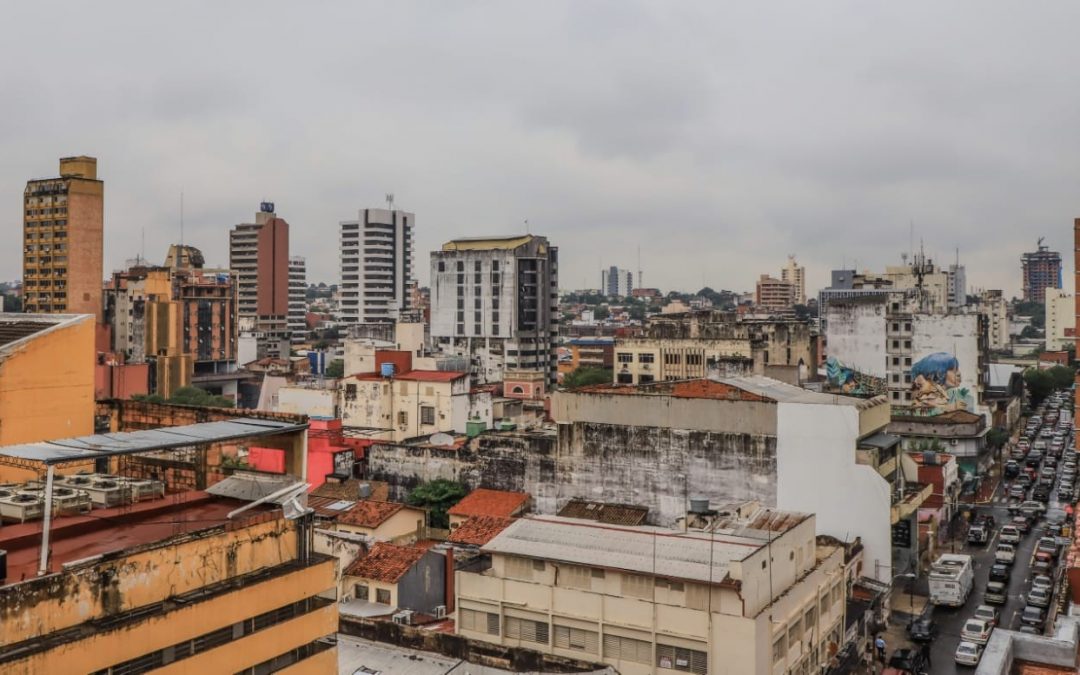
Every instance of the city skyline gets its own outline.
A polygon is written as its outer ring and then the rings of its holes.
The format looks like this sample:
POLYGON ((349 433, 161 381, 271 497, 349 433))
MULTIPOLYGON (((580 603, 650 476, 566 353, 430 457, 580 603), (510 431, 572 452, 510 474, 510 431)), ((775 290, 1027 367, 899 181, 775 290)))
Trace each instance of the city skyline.
MULTIPOLYGON (((15 59, 0 68, 0 82, 22 105, 0 125, 8 153, 0 178, 8 185, 11 228, 18 191, 33 176, 52 174, 56 157, 83 154, 98 157, 110 187, 105 206, 105 273, 145 250, 149 255, 180 241, 180 192, 184 193, 184 241, 203 248, 211 265, 226 263, 228 229, 266 199, 303 233, 293 254, 306 256, 313 281, 334 282, 336 224, 362 208, 380 207, 387 191, 419 218, 417 258, 451 237, 523 234, 526 227, 562 246, 564 288, 595 285, 598 250, 606 260, 635 260, 640 245, 647 284, 665 289, 750 288, 760 271, 776 269, 788 251, 798 252, 811 291, 826 285, 830 268, 894 265, 914 233, 940 261, 950 260, 958 246, 974 287, 1020 291, 1017 257, 1040 234, 1053 250, 1066 251, 1077 162, 1050 150, 1072 144, 1078 95, 1060 81, 1078 8, 1060 3, 1025 16, 980 4, 980 23, 970 24, 965 6, 937 7, 932 22, 915 9, 844 4, 828 9, 791 6, 776 17, 734 7, 632 5, 546 8, 331 8, 320 16, 273 4, 254 15, 236 8, 217 10, 212 24, 133 4, 123 16, 146 30, 114 31, 95 57, 102 66, 72 82, 28 78, 15 59), (276 51, 258 48, 263 38, 288 25, 291 46, 276 51), (386 29, 360 43, 338 38, 365 23, 386 29), (203 35, 203 48, 193 55, 179 45, 192 31, 203 35), (75 117, 60 103, 71 95, 85 102, 75 117), (1039 48, 1001 50, 1018 40, 1039 48), (392 62, 369 57, 394 52, 392 62)), ((18 7, 19 34, 7 42, 14 51, 42 38, 45 24, 58 48, 35 58, 35 68, 61 67, 72 55, 73 36, 109 28, 120 13, 76 7, 54 18, 46 7, 18 7)), ((19 276, 17 256, 0 252, 5 278, 19 276)))

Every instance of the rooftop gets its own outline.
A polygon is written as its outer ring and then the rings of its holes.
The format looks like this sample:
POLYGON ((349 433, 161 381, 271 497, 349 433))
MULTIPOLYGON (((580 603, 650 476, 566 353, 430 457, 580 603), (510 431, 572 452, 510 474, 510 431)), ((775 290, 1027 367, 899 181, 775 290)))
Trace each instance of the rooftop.
POLYGON ((479 546, 483 546, 514 522, 514 519, 491 516, 472 516, 452 530, 448 540, 452 543, 479 546))
POLYGON ((445 243, 442 247, 442 251, 471 250, 512 250, 531 241, 535 237, 527 234, 521 235, 482 237, 468 237, 458 238, 445 243))
POLYGON ((90 315, 34 314, 14 313, 0 313, 0 347, 5 352, 11 348, 20 346, 30 341, 32 337, 44 332, 74 325, 82 322, 91 320, 90 315))
POLYGON ((492 516, 508 518, 519 514, 529 501, 529 493, 505 491, 479 488, 470 493, 450 509, 448 513, 455 516, 492 516))
POLYGON ((353 378, 360 381, 380 381, 388 379, 429 382, 451 382, 467 376, 467 372, 450 371, 412 370, 405 372, 397 373, 391 378, 387 378, 376 372, 366 373, 358 373, 351 376, 353 378))
POLYGON ((356 502, 356 506, 338 518, 338 522, 359 527, 376 528, 406 506, 400 503, 369 500, 361 500, 356 502))
POLYGON ((589 520, 607 524, 626 525, 640 525, 644 523, 648 513, 648 507, 622 504, 614 504, 578 499, 572 499, 557 514, 562 517, 589 520))
POLYGON ((353 477, 341 482, 331 481, 325 482, 310 493, 310 497, 323 497, 354 501, 360 498, 360 484, 367 483, 371 489, 371 501, 389 502, 389 484, 382 481, 362 481, 353 477))
POLYGON ((748 520, 739 523, 738 531, 722 529, 709 533, 691 531, 686 533, 658 527, 605 525, 561 517, 532 517, 519 519, 483 547, 483 551, 604 568, 716 584, 728 580, 730 564, 744 559, 766 545, 769 540, 808 517, 804 514, 760 510, 748 520), (756 521, 767 521, 771 524, 778 519, 784 525, 770 532, 748 527, 756 521))
POLYGON ((420 560, 427 551, 423 548, 398 546, 390 543, 377 542, 367 554, 353 562, 345 571, 346 575, 387 583, 396 583, 420 560))
POLYGON ((676 398, 692 398, 810 404, 843 405, 866 409, 884 402, 884 397, 865 399, 815 392, 763 376, 745 376, 714 379, 698 379, 665 381, 634 385, 605 383, 574 389, 571 393, 600 393, 607 394, 669 396, 676 398))
MULTIPOLYGON (((63 516, 53 519, 50 531, 50 568, 55 571, 65 564, 103 554, 127 549, 167 539, 174 536, 222 526, 232 522, 225 515, 248 502, 216 497, 200 491, 190 491, 159 499, 105 509, 96 509, 89 515, 63 516)), ((42 521, 33 521, 25 523, 5 524, 0 530, 0 549, 7 551, 7 579, 13 583, 36 576, 40 553, 42 521)), ((247 514, 268 514, 277 508, 270 505, 256 507, 247 514)))

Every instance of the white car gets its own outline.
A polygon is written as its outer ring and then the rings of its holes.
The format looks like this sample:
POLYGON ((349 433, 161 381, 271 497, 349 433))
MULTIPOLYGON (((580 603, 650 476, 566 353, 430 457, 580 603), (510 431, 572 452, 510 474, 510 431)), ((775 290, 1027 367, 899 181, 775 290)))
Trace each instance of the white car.
POLYGON ((976 643, 984 646, 988 641, 993 629, 992 625, 988 621, 973 618, 966 621, 962 630, 961 635, 962 640, 976 643))
POLYGON ((973 614, 974 618, 986 621, 993 626, 996 626, 998 622, 998 611, 994 608, 988 605, 979 605, 975 610, 973 614))
POLYGON ((1022 538, 1022 534, 1016 526, 1006 525, 1001 528, 999 536, 999 541, 1003 543, 1015 544, 1019 544, 1022 538))
POLYGON ((966 640, 960 642, 956 650, 954 657, 955 662, 962 665, 976 666, 980 661, 983 648, 981 645, 966 640))
POLYGON ((995 554, 995 561, 1001 563, 1008 565, 1012 565, 1015 561, 1015 548, 1011 544, 998 544, 995 554))

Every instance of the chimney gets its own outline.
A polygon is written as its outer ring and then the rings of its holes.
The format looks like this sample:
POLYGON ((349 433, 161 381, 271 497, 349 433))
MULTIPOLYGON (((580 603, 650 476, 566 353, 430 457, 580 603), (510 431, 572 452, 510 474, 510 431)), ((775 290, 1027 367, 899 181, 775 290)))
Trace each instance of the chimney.
POLYGON ((455 566, 454 551, 453 547, 448 546, 445 551, 445 603, 447 615, 455 611, 455 566))

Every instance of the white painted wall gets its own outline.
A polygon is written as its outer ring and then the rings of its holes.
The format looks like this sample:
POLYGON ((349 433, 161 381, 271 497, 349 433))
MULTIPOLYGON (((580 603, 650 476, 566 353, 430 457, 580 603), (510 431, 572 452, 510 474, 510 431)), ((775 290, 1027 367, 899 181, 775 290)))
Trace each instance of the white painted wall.
POLYGON ((924 357, 936 352, 945 352, 955 355, 959 362, 962 384, 969 389, 975 407, 969 411, 978 414, 988 414, 987 408, 978 406, 979 392, 983 390, 983 384, 980 379, 983 375, 979 370, 978 327, 978 314, 933 315, 917 314, 913 316, 912 355, 912 363, 916 364, 924 357))
POLYGON ((864 575, 887 583, 891 578, 891 548, 890 495, 888 483, 870 466, 856 464, 855 457, 859 428, 859 411, 854 406, 779 403, 777 415, 777 508, 816 514, 818 532, 846 541, 861 537, 864 547, 864 575))
POLYGON ((337 388, 323 389, 316 389, 286 386, 278 389, 276 411, 280 412, 306 415, 314 417, 321 417, 332 418, 337 417, 337 407, 336 402, 337 388))
POLYGON ((827 355, 834 357, 849 368, 868 375, 886 378, 887 355, 886 350, 886 301, 883 297, 880 302, 863 301, 846 304, 829 304, 827 320, 827 355))

